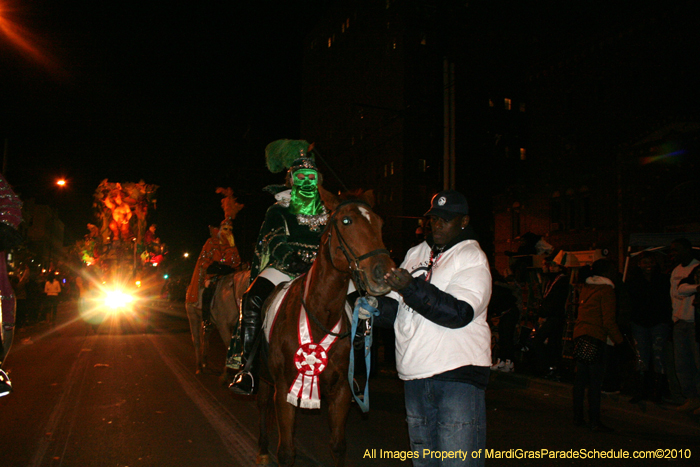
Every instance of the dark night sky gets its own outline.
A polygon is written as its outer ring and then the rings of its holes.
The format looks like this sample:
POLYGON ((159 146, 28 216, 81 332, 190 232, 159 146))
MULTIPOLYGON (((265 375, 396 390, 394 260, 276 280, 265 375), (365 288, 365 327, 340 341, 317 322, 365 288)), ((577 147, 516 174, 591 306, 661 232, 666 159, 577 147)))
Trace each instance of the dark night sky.
MULTIPOLYGON (((0 64, 0 137, 8 140, 7 179, 24 196, 33 194, 58 206, 72 239, 82 237, 91 218, 91 194, 102 179, 160 184, 157 218, 161 238, 177 248, 199 249, 207 235, 206 225, 218 222, 223 216, 215 190, 220 185, 233 186, 248 206, 257 203, 262 185, 280 181, 264 170, 264 145, 281 137, 298 138, 302 39, 322 11, 321 0, 273 1, 203 0, 192 3, 160 0, 111 2, 42 0, 32 1, 0 0, 0 64), (71 186, 62 193, 55 193, 51 183, 59 174, 68 178, 71 186), (242 174, 240 167, 251 167, 242 174)), ((247 230, 260 219, 273 198, 263 199, 261 213, 241 214, 239 229, 247 230)))

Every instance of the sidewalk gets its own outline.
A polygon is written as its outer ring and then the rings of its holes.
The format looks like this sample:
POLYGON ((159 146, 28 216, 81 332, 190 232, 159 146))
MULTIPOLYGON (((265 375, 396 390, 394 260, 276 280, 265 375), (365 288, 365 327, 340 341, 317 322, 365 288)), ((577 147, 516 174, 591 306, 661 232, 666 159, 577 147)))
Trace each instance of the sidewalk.
MULTIPOLYGON (((614 394, 610 395, 602 394, 602 411, 609 413, 617 418, 626 418, 643 417, 649 420, 654 420, 664 424, 671 424, 686 428, 691 432, 700 435, 700 415, 694 415, 690 412, 679 412, 675 410, 676 406, 668 404, 656 404, 650 401, 645 401, 639 404, 632 404, 628 402, 631 396, 626 394, 614 394)), ((519 388, 528 390, 546 397, 556 396, 566 399, 572 399, 573 384, 568 382, 556 382, 528 374, 515 372, 507 373, 492 371, 489 383, 489 388, 519 388)))

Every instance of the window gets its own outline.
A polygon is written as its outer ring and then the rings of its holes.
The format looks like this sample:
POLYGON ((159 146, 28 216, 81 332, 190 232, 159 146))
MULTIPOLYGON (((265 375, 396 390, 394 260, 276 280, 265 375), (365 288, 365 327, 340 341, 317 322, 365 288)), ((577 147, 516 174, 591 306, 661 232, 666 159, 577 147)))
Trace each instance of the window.
POLYGON ((524 161, 525 159, 526 161, 526 149, 524 148, 520 148, 520 160, 524 161))
POLYGON ((332 44, 332 41, 330 37, 328 39, 328 47, 330 48, 332 44))
POLYGON ((521 102, 519 108, 520 112, 524 113, 526 110, 526 104, 521 102))
POLYGON ((394 175, 394 164, 392 161, 390 164, 390 174, 393 175, 394 175))
POLYGON ((504 104, 505 110, 511 110, 512 106, 511 101, 511 99, 507 98, 504 99, 504 104))
POLYGON ((495 105, 492 99, 489 99, 488 102, 489 107, 494 107, 495 105))

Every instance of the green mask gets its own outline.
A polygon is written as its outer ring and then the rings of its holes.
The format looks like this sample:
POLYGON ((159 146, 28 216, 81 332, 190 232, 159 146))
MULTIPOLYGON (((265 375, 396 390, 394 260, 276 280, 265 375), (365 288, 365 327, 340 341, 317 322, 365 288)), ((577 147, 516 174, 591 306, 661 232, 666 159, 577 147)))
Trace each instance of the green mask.
POLYGON ((299 169, 292 174, 293 186, 291 192, 290 208, 293 214, 312 215, 316 215, 322 212, 322 205, 319 193, 317 188, 318 184, 318 174, 316 170, 310 169, 299 169))

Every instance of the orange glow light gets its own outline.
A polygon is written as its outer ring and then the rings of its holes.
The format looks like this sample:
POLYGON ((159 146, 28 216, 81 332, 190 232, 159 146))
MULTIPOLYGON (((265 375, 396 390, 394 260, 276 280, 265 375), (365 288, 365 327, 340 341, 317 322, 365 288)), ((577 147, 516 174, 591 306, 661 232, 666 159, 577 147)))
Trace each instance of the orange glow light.
POLYGON ((66 180, 64 179, 60 179, 56 182, 56 186, 57 185, 61 187, 64 187, 66 184, 66 180))
POLYGON ((7 0, 0 0, 0 36, 2 35, 26 56, 48 68, 58 71, 57 64, 45 53, 40 48, 39 44, 41 40, 38 36, 16 22, 12 21, 11 16, 16 9, 7 0))

